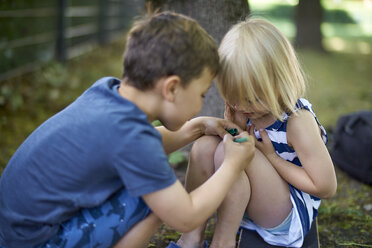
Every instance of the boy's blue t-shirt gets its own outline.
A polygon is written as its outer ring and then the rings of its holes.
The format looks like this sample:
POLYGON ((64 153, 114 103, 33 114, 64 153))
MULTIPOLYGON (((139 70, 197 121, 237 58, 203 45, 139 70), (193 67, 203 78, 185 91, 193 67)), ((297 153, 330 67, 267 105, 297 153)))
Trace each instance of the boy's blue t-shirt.
POLYGON ((99 206, 115 192, 124 187, 131 196, 138 197, 168 187, 176 181, 176 177, 173 171, 169 166, 167 157, 163 149, 161 135, 149 122, 145 113, 140 110, 136 105, 120 96, 118 92, 120 81, 115 78, 103 78, 98 81, 69 106, 46 121, 31 134, 18 149, 9 162, 0 179, 0 244, 11 246, 21 244, 31 245, 47 239, 56 233, 60 223, 74 216, 79 209, 99 206), (13 243, 9 240, 18 240, 13 243))

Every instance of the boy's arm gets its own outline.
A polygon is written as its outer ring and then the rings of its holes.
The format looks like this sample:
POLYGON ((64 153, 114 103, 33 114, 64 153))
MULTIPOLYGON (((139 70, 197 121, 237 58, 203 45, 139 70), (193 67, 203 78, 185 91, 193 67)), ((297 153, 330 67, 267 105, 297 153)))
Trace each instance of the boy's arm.
MULTIPOLYGON (((250 162, 254 155, 254 142, 251 136, 247 142, 241 143, 233 142, 233 138, 229 135, 225 135, 224 139, 225 155, 225 159, 222 165, 210 179, 202 185, 188 194, 179 181, 178 181, 171 186, 166 188, 143 196, 144 200, 156 215, 167 224, 179 231, 183 232, 187 232, 197 227, 209 218, 222 202, 233 183, 243 170, 250 162)), ((244 132, 238 137, 248 137, 248 133, 244 132)))
POLYGON ((297 115, 294 115, 289 119, 287 129, 287 137, 288 143, 292 146, 301 162, 302 168, 281 158, 277 155, 266 132, 260 129, 260 134, 262 138, 263 142, 257 142, 256 146, 263 152, 280 175, 288 182, 300 190, 321 198, 330 198, 335 194, 337 186, 336 177, 333 164, 327 149, 321 137, 319 126, 311 113, 306 110, 300 110, 297 115))
POLYGON ((226 129, 238 128, 239 132, 243 131, 230 121, 218 118, 212 117, 196 117, 186 122, 179 130, 175 131, 171 131, 167 129, 163 126, 155 127, 160 132, 162 136, 162 140, 165 152, 168 154, 181 148, 190 143, 194 141, 203 135, 219 135, 222 139, 227 132, 226 129))
POLYGON ((115 248, 140 247, 147 247, 150 240, 153 235, 158 229, 162 224, 161 220, 154 214, 150 213, 145 219, 140 222, 136 224, 112 247, 115 248))

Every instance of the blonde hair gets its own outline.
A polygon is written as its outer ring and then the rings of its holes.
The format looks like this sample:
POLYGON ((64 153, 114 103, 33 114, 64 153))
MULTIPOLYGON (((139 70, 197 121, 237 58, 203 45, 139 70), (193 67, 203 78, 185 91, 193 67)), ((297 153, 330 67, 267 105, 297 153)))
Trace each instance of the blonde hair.
POLYGON ((297 99, 303 96, 305 92, 305 80, 294 50, 287 38, 272 24, 266 20, 254 18, 250 18, 245 21, 239 23, 233 26, 224 37, 219 48, 220 61, 221 67, 216 79, 217 86, 224 99, 227 103, 243 105, 247 101, 255 106, 264 105, 277 118, 282 120, 282 116, 285 112, 289 113, 293 112, 297 99))

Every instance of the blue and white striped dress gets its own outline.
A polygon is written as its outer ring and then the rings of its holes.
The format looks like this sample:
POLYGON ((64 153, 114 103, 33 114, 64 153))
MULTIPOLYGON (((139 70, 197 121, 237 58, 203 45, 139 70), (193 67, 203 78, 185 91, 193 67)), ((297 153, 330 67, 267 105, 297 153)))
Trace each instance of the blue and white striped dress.
MULTIPOLYGON (((274 245, 294 247, 301 247, 303 243, 304 238, 309 231, 313 220, 316 218, 321 200, 316 197, 301 191, 289 184, 291 199, 293 206, 293 211, 291 223, 288 233, 277 234, 273 234, 245 218, 242 221, 241 226, 252 230, 256 230, 267 243, 274 245)), ((299 166, 302 166, 294 150, 288 145, 286 132, 289 115, 284 113, 283 118, 283 122, 278 120, 273 124, 266 128, 267 133, 271 140, 278 155, 284 159, 299 166)), ((302 98, 297 101, 295 111, 301 109, 305 109, 311 112, 316 120, 321 130, 322 138, 325 144, 327 141, 327 137, 325 129, 323 127, 318 121, 310 103, 305 99, 302 98)), ((255 135, 259 140, 261 138, 258 131, 255 131, 255 135)), ((249 119, 247 125, 251 125, 249 119)))

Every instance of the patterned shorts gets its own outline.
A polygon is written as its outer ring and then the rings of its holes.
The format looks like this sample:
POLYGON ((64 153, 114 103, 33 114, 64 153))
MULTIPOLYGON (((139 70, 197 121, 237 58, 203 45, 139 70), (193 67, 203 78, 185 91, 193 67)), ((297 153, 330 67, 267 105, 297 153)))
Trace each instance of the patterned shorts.
POLYGON ((129 196, 126 190, 121 190, 114 195, 102 205, 98 207, 87 209, 83 209, 73 218, 61 224, 59 232, 47 242, 41 245, 36 246, 35 248, 58 248, 62 247, 66 248, 75 247, 77 248, 90 247, 98 248, 103 247, 111 247, 135 224, 139 222, 147 216, 151 211, 141 198, 134 198, 129 196))

